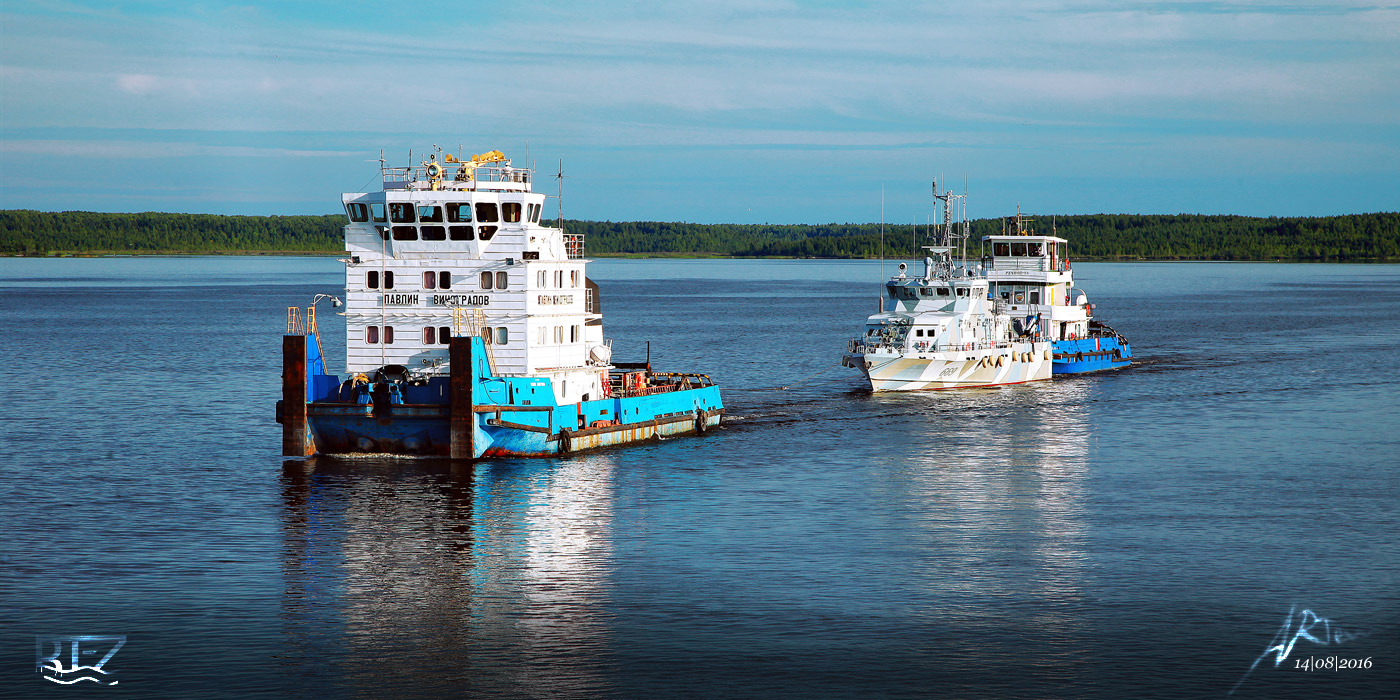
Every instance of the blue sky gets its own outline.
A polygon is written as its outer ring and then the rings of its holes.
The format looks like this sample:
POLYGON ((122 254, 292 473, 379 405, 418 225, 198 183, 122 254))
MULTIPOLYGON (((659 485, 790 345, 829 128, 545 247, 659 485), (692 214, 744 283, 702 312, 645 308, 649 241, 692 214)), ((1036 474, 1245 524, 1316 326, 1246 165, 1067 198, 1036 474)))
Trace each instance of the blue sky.
POLYGON ((436 145, 472 153, 499 148, 523 164, 526 140, 540 170, 552 174, 563 160, 566 216, 591 219, 811 223, 879 220, 882 189, 887 221, 925 220, 930 178, 968 185, 970 214, 1123 212, 1312 215, 1400 210, 1400 3, 1009 1, 982 2, 392 3, 6 2, 0 12, 0 208, 279 214, 338 212, 339 193, 374 188, 380 148, 395 165, 436 145))

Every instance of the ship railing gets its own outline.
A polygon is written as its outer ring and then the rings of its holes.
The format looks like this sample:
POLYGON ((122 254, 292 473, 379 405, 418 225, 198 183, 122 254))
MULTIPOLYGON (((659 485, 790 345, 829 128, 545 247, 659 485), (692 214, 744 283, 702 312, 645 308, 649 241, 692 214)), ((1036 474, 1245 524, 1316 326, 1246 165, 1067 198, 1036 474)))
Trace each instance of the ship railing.
MULTIPOLYGON (((953 344, 937 344, 921 345, 922 341, 917 341, 913 347, 907 347, 901 343, 866 343, 858 339, 848 340, 848 354, 867 354, 880 351, 885 351, 899 353, 911 350, 918 352, 951 352, 1011 348, 1017 343, 1005 342, 1000 343, 984 342, 953 344)), ((1045 340, 1041 337, 1034 337, 1037 342, 1045 340)))
MULTIPOLYGON (((527 168, 512 167, 509 160, 499 164, 481 165, 465 172, 461 163, 440 162, 441 171, 438 180, 443 188, 470 189, 477 183, 514 183, 529 184, 532 179, 532 171, 527 168)), ((399 167, 389 166, 381 166, 381 174, 385 189, 409 189, 416 183, 432 183, 427 166, 421 165, 399 167)))
POLYGON ((1049 267, 1045 258, 990 257, 984 259, 985 270, 1012 271, 1046 271, 1049 267))
POLYGON ((563 236, 567 259, 582 259, 584 255, 585 234, 581 233, 564 233, 563 236))

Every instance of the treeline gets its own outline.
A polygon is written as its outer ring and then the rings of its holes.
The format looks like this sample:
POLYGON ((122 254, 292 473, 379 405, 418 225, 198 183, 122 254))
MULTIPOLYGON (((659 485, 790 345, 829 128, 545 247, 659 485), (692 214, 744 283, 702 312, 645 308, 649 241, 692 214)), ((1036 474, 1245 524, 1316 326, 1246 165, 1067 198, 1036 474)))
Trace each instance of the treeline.
MULTIPOLYGON (((1313 260, 1317 261, 1400 260, 1400 212, 1321 217, 1268 218, 1196 215, 1074 215, 1053 217, 1053 232, 1070 240, 1071 257, 1081 259, 1313 260)), ((343 215, 311 216, 228 216, 162 213, 125 214, 0 210, 0 254, 21 255, 125 253, 331 253, 342 250, 343 215)), ((748 257, 874 258, 911 256, 917 245, 927 244, 922 226, 890 225, 866 224, 783 225, 699 224, 671 222, 606 222, 565 220, 567 231, 585 233, 589 255, 702 255, 748 257)), ((974 220, 970 253, 976 250, 978 237, 1002 232, 1002 219, 974 220)), ((1052 217, 1032 217, 1036 233, 1052 232, 1052 217)))

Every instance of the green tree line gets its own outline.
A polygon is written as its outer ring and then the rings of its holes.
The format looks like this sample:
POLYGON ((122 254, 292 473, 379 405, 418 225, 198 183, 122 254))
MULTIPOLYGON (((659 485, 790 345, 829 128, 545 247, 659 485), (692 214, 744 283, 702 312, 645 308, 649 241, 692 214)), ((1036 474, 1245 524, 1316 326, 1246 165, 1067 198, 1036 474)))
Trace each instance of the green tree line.
MULTIPOLYGON (((1073 259, 1308 260, 1312 261, 1400 260, 1400 212, 1318 217, 1256 217, 1209 215, 1106 215, 1032 216, 1036 233, 1053 233, 1069 240, 1073 259)), ((0 210, 0 254, 19 255, 130 253, 331 253, 343 250, 344 215, 308 216, 225 216, 204 214, 53 212, 0 210)), ((585 234, 589 255, 685 255, 849 258, 908 257, 928 241, 923 227, 875 224, 700 224, 673 222, 564 221, 567 231, 585 234)), ((981 236, 1003 232, 1003 219, 987 219, 971 221, 971 254, 981 236)))

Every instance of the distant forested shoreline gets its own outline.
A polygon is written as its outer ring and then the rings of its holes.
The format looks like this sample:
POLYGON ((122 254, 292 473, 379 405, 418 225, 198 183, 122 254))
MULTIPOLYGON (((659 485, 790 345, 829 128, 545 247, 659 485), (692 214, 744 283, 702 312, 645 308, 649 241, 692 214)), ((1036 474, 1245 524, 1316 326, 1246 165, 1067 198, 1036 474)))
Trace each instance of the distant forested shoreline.
MULTIPOLYGON (((1071 258, 1109 260, 1179 260, 1400 261, 1400 211, 1323 217, 1252 217, 1221 215, 1057 215, 1052 218, 1056 235, 1069 239, 1071 258)), ((127 254, 332 254, 343 250, 344 215, 304 216, 234 216, 170 213, 111 213, 4 210, 0 212, 0 255, 21 256, 127 254)), ((589 256, 785 257, 794 258, 877 258, 882 255, 880 224, 698 224, 674 222, 617 222, 564 220, 567 231, 585 233, 589 256)), ((885 225, 884 256, 893 258, 912 256, 914 248, 914 226, 885 225)), ((978 237, 1003 231, 1000 218, 972 221, 973 247, 978 237)), ((1036 233, 1051 233, 1051 215, 1032 216, 1036 233)))

